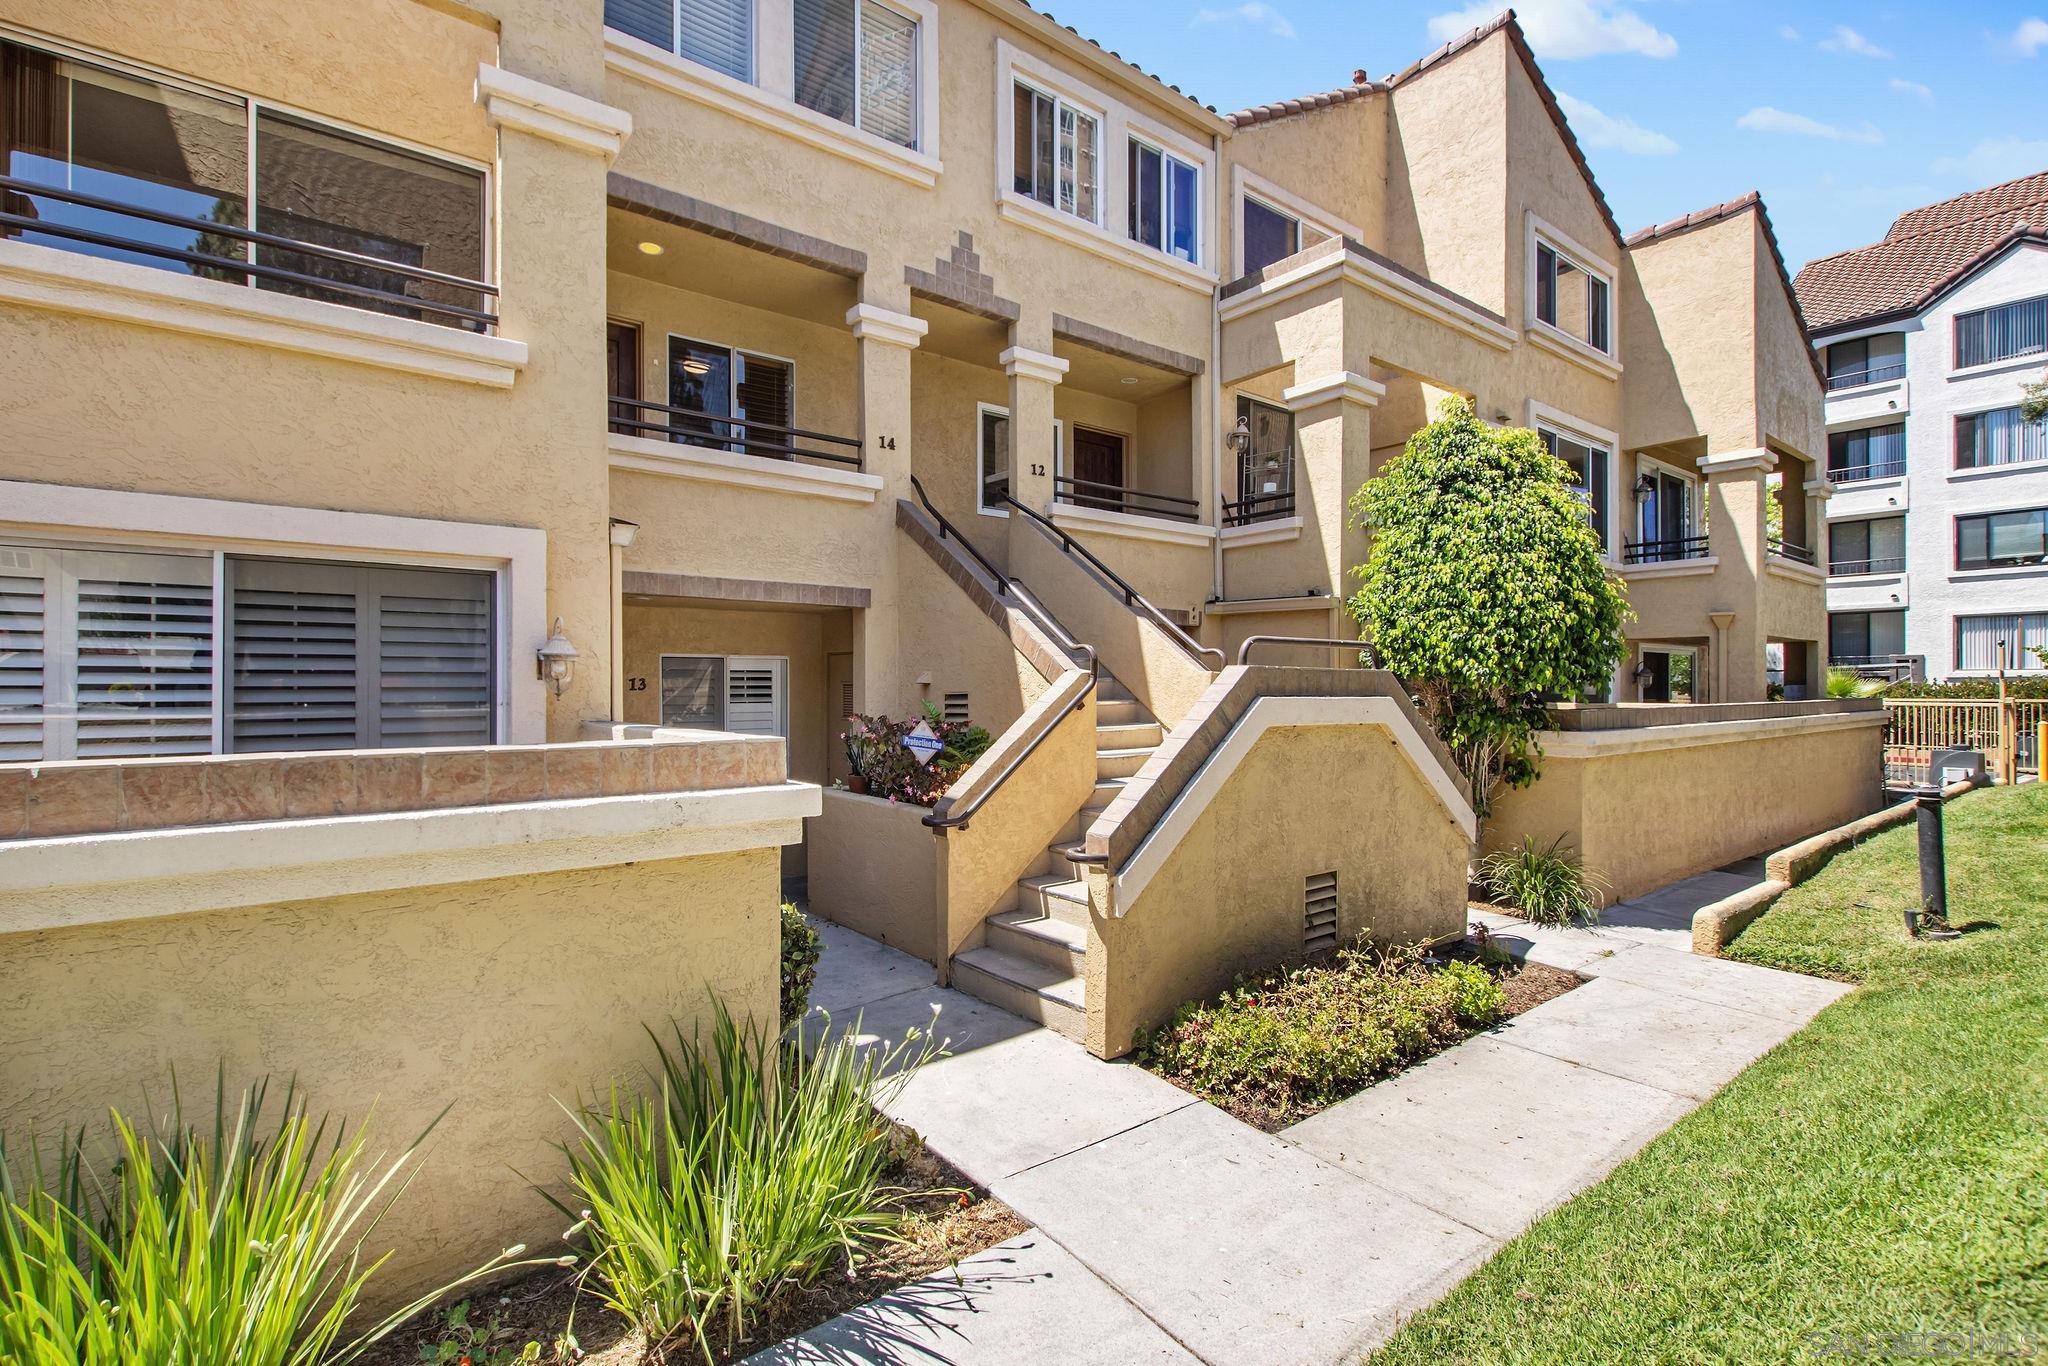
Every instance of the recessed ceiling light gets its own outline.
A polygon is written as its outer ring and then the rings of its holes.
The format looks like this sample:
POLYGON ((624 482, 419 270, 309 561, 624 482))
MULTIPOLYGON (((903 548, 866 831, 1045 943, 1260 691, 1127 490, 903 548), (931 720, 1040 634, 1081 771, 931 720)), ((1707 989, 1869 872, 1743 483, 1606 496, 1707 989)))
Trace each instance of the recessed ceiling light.
POLYGON ((651 256, 658 256, 664 253, 665 248, 661 244, 651 241, 642 241, 637 244, 639 252, 651 256))
POLYGON ((1133 376, 1123 376, 1120 381, 1123 385, 1135 385, 1140 382, 1138 378, 1133 376))

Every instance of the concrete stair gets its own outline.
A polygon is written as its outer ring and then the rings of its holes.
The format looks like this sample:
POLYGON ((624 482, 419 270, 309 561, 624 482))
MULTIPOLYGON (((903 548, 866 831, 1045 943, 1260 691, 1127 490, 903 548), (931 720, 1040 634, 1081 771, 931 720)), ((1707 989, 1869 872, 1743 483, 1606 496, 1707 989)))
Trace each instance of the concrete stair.
POLYGON ((1014 907, 996 912, 984 922, 982 943, 953 956, 953 983, 958 989, 1082 1042, 1086 1035, 1085 965, 1090 915, 1085 866, 1074 862, 1088 828, 1163 741, 1163 730, 1116 680, 1104 674, 1097 687, 1097 784, 1089 799, 1017 885, 1014 907))

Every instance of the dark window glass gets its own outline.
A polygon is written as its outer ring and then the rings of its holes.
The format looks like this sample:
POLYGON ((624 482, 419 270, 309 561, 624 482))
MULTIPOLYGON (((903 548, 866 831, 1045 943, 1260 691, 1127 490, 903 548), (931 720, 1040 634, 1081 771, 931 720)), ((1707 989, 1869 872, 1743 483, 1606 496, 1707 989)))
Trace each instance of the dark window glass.
POLYGON ((730 418, 732 413, 733 360, 731 350, 671 336, 669 346, 669 404, 692 412, 671 415, 670 425, 677 434, 673 440, 728 450, 725 440, 735 434, 730 418))
POLYGON ((1868 368, 1869 338, 1860 338, 1833 344, 1827 348, 1827 372, 1830 378, 1859 375, 1868 368))
POLYGON ((1301 250, 1300 225, 1297 220, 1276 210, 1247 195, 1243 200, 1242 224, 1244 269, 1247 274, 1255 273, 1301 250))
POLYGON ((1539 320, 1553 326, 1557 325, 1557 256, 1553 249, 1539 242, 1536 253, 1537 263, 1537 313, 1539 320))
POLYGON ((1606 281, 1589 276, 1587 281, 1588 293, 1587 342, 1596 349, 1606 353, 1610 348, 1609 325, 1609 287, 1606 281))
POLYGON ((1587 504, 1592 525, 1604 550, 1609 546, 1607 530, 1609 489, 1608 464, 1610 457, 1607 451, 1543 429, 1539 434, 1546 448, 1573 469, 1575 487, 1587 504))
POLYGON ((1829 440, 1829 476, 1834 482, 1841 483, 1901 476, 1905 470, 1905 428, 1903 422, 1885 426, 1831 434, 1829 440))
MULTIPOLYGON (((259 114, 256 149, 258 198, 257 229, 372 259, 358 263, 268 246, 258 248, 257 261, 297 273, 387 295, 479 309, 484 301, 475 292, 379 269, 374 261, 389 261, 471 280, 482 276, 483 175, 264 111, 259 114)), ((258 279, 258 287, 410 316, 424 316, 400 302, 296 282, 258 279)))
POLYGON ((1834 613, 1829 618, 1829 656, 1831 662, 1851 664, 1882 662, 1904 653, 1905 643, 1904 631, 1905 615, 1903 611, 1834 613))
POLYGON ((775 429, 793 426, 793 374, 790 362, 742 353, 738 357, 735 416, 760 425, 743 428, 740 434, 749 440, 748 453, 759 455, 777 455, 776 447, 787 447, 792 443, 787 432, 775 429))
POLYGON ((1835 523, 1828 529, 1829 573, 1844 575, 1900 572, 1904 566, 1904 517, 1890 517, 1835 523))
POLYGON ((1957 518, 1956 562, 1958 570, 2048 565, 2048 509, 2031 509, 1957 518))
POLYGON ((856 110, 855 81, 855 12, 853 0, 795 0, 795 94, 798 104, 847 123, 854 123, 856 110))
POLYGON ((1014 189, 1019 194, 1051 206, 1055 201, 1054 153, 1055 149, 1055 104, 1052 99, 1019 83, 1014 90, 1014 134, 1013 157, 1014 189))
POLYGON ((1288 516, 1294 513, 1294 416, 1288 409, 1240 394, 1237 404, 1237 417, 1245 422, 1251 438, 1240 460, 1238 474, 1239 517, 1244 521, 1288 516))
POLYGON ((192 226, 168 224, 107 208, 90 207, 32 191, 0 190, 0 211, 47 226, 0 223, 0 233, 29 243, 216 279, 244 280, 230 263, 248 259, 245 242, 208 232, 203 223, 246 228, 248 128, 244 103, 191 92, 0 40, 0 174, 200 222, 192 226), (138 250, 91 240, 92 233, 159 251, 138 250), (180 260, 176 251, 226 260, 221 262, 180 260))
POLYGON ((1165 214, 1161 173, 1162 156, 1159 151, 1133 140, 1129 145, 1129 236, 1134 240, 1155 248, 1161 248, 1165 214))
POLYGON ((1170 254, 1193 264, 1198 260, 1198 241, 1197 226, 1200 218, 1198 173, 1193 166, 1172 157, 1166 157, 1168 223, 1166 251, 1170 254))
POLYGON ((1980 468, 2048 459, 2048 418, 2029 423, 2022 420, 2020 409, 2016 406, 1990 412, 1960 416, 1956 419, 1955 462, 1957 468, 1980 468))

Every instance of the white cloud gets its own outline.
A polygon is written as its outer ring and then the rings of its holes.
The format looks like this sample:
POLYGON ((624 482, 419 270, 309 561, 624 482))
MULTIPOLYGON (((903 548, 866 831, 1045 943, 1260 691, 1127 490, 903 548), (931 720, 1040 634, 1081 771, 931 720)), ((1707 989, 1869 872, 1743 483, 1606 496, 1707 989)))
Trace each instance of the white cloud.
POLYGON ((1934 93, 1929 86, 1916 82, 1894 77, 1889 82, 1890 89, 1897 93, 1911 96, 1931 104, 1934 100, 1934 93))
POLYGON ((1276 37, 1287 40, 1295 39, 1298 33, 1285 15, 1262 0, 1249 0, 1230 9, 1203 8, 1194 15, 1190 25, 1197 25, 1228 22, 1242 22, 1261 26, 1276 37))
POLYGON ((2023 57, 2032 57, 2048 45, 2048 20, 2038 17, 2030 17, 2020 23, 2009 40, 2013 50, 2023 57))
POLYGON ((1823 50, 1878 59, 1888 59, 1894 56, 1891 52, 1875 44, 1855 30, 1845 25, 1836 25, 1832 37, 1822 40, 1819 45, 1823 50))
MULTIPOLYGON (((1676 54, 1679 46, 1674 38, 1612 0, 1521 0, 1514 9, 1532 49, 1541 57, 1568 59, 1623 53, 1666 59, 1676 54)), ((1496 18, 1502 7, 1500 0, 1480 0, 1461 9, 1435 16, 1429 22, 1429 32, 1436 41, 1445 42, 1496 18)))
POLYGON ((1589 147, 1614 149, 1632 155, 1651 156, 1671 155, 1678 151, 1678 144, 1666 135, 1643 127, 1626 116, 1614 116, 1561 91, 1556 97, 1579 140, 1589 147))
POLYGON ((1779 36, 1786 41, 1795 43, 1801 41, 1801 34, 1798 29, 1790 25, 1781 25, 1778 30, 1779 36))
POLYGON ((1944 157, 1935 162, 1932 169, 1938 174, 1967 176, 1976 185, 1990 185, 2048 170, 2048 140, 2032 140, 2014 136, 1982 140, 1961 157, 1944 157))
POLYGON ((1878 144, 1884 141, 1882 133, 1868 122, 1854 129, 1827 124, 1803 115, 1785 112, 1769 106, 1763 106, 1752 109, 1737 120, 1737 127, 1757 132, 1803 136, 1833 141, 1878 144))

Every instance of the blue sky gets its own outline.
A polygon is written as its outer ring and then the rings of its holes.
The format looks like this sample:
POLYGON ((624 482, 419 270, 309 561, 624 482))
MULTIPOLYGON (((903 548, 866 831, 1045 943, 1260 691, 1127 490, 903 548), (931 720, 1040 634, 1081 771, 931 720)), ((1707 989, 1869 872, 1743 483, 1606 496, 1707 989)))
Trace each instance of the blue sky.
MULTIPOLYGON (((1625 232, 1757 189, 1763 193, 1789 264, 1878 240, 1898 212, 2048 167, 2048 0, 2005 0, 1766 4, 1745 0, 1522 0, 1515 7, 1625 232)), ((1035 0, 1041 9, 1223 111, 1341 86, 1358 66, 1384 77, 1504 7, 1490 0, 1057 0, 1035 0)))

